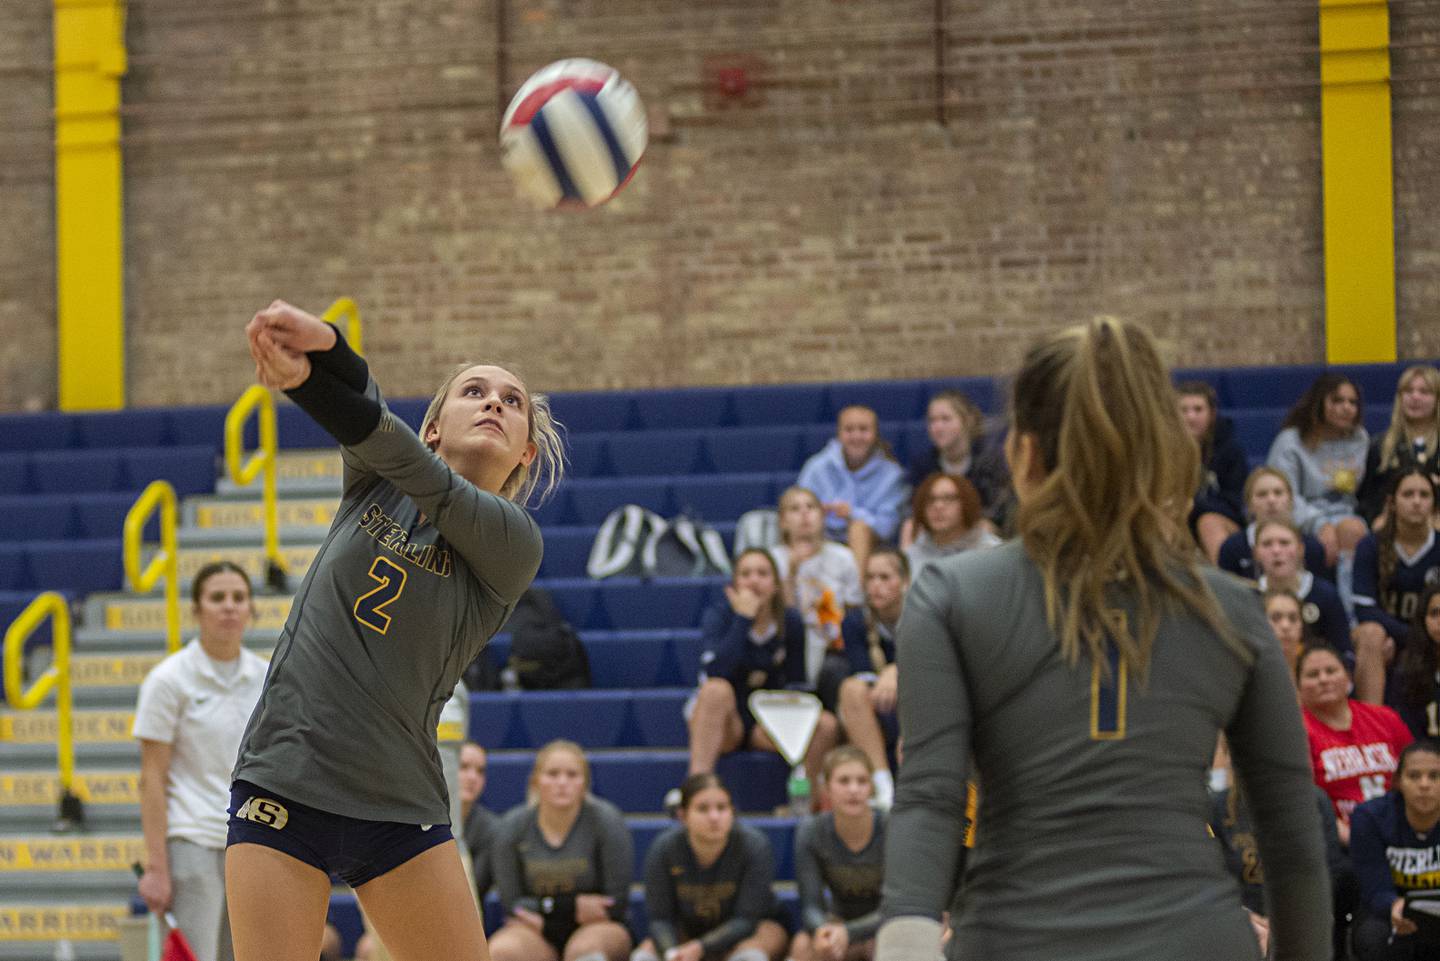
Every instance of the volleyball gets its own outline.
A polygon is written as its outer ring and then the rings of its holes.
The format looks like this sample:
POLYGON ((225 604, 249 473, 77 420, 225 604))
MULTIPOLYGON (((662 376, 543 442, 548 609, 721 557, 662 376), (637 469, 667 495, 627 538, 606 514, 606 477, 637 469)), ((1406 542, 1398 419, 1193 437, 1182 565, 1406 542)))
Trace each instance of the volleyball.
POLYGON ((594 207, 610 199, 629 181, 647 146, 648 128, 643 104, 633 86, 611 67, 597 61, 577 58, 558 61, 534 73, 518 90, 503 116, 500 133, 502 163, 514 180, 519 193, 543 209, 564 206, 594 207))

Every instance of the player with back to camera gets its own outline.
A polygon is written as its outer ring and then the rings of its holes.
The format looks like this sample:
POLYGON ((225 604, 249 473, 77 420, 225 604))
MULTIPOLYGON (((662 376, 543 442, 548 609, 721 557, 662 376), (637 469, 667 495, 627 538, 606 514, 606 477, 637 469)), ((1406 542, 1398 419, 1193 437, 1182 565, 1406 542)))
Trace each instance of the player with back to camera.
POLYGON ((1198 475, 1198 449, 1179 421, 1174 392, 1151 338, 1141 328, 1107 317, 1048 335, 1028 352, 1014 383, 1007 453, 1020 503, 1017 541, 933 562, 920 573, 907 598, 897 642, 905 756, 889 826, 878 961, 930 961, 937 955, 941 915, 964 879, 963 896, 954 905, 948 957, 996 959, 1254 959, 1260 951, 1236 889, 1207 835, 1207 775, 1218 733, 1224 731, 1248 795, 1269 877, 1273 955, 1281 961, 1326 957, 1330 934, 1328 885, 1301 724, 1283 659, 1252 590, 1199 562, 1185 522, 1198 475), (974 850, 964 859, 966 785, 973 769, 983 787, 974 850))
POLYGON ((395 961, 489 958, 481 919, 451 833, 447 794, 435 737, 438 716, 461 674, 505 619, 539 567, 542 545, 538 529, 522 505, 532 492, 552 490, 563 468, 560 441, 546 401, 503 367, 459 366, 435 394, 418 436, 387 409, 367 366, 332 326, 279 300, 251 320, 246 332, 261 384, 283 390, 341 443, 344 466, 343 496, 332 527, 297 595, 273 657, 264 692, 247 729, 234 773, 227 864, 227 890, 237 961, 312 961, 318 955, 333 873, 348 881, 395 961))

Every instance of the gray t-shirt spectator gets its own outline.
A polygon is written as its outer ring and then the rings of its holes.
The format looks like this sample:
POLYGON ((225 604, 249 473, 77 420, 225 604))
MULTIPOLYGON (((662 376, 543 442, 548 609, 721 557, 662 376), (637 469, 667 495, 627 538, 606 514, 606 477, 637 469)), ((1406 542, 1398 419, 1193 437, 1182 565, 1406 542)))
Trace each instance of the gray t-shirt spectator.
POLYGON ((571 898, 579 894, 604 894, 615 900, 610 912, 612 919, 623 920, 627 909, 629 888, 633 878, 633 840, 620 810, 607 801, 592 796, 585 799, 568 835, 559 846, 551 846, 538 826, 538 807, 525 804, 504 814, 490 849, 494 883, 507 912, 520 908, 547 915, 541 900, 548 898, 571 898))
POLYGON ((861 851, 851 850, 837 834, 832 811, 802 819, 795 835, 795 868, 803 928, 812 932, 833 917, 844 921, 850 943, 856 944, 874 937, 880 923, 879 907, 884 870, 885 815, 874 811, 872 837, 861 851))
POLYGON ((720 858, 705 868, 698 864, 683 826, 674 827, 659 835, 647 853, 644 872, 646 906, 650 924, 650 934, 662 956, 667 950, 693 939, 701 941, 707 956, 721 954, 753 934, 761 921, 773 916, 777 909, 771 887, 774 876, 773 854, 764 835, 754 827, 736 822, 720 858))

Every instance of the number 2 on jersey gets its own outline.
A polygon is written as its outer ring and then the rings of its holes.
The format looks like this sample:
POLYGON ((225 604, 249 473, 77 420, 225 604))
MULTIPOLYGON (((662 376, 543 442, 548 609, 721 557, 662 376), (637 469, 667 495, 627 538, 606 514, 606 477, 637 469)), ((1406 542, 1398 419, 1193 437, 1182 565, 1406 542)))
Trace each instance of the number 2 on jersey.
POLYGON ((1108 642, 1106 648, 1109 665, 1108 677, 1103 665, 1097 661, 1092 664, 1090 722, 1092 740, 1119 740, 1125 737, 1128 684, 1128 669, 1119 656, 1118 647, 1112 642, 1108 642))
POLYGON ((399 597, 406 583, 406 571, 386 557, 376 557, 368 572, 370 578, 378 582, 377 586, 359 597, 354 606, 354 615, 359 622, 383 635, 388 631, 392 618, 384 609, 399 597))

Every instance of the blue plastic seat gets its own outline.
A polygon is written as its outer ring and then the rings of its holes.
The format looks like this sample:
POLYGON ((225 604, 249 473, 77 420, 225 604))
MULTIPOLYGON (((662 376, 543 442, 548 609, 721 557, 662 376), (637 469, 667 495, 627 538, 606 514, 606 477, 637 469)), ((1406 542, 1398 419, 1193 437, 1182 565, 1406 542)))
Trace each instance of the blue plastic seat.
POLYGON ((693 693, 693 688, 639 690, 631 692, 630 704, 634 719, 638 745, 653 748, 676 747, 687 747, 689 738, 687 725, 683 713, 684 704, 693 693))
POLYGON ((119 539, 30 542, 26 548, 33 586, 40 590, 65 589, 81 593, 120 590, 123 578, 122 543, 119 539))
POLYGON ((519 692, 477 692, 470 695, 467 737, 489 750, 529 748, 529 739, 520 720, 518 710, 519 692))
POLYGON ((609 459, 616 475, 622 477, 691 474, 702 469, 701 453, 703 432, 698 430, 665 430, 628 432, 611 434, 609 442, 609 459))
POLYGON ((792 471, 798 470, 806 454, 802 449, 803 429, 793 425, 718 429, 709 433, 706 439, 706 457, 719 474, 734 473, 792 471))
POLYGON ((599 582, 581 578, 548 580, 537 585, 550 592, 565 619, 578 631, 601 630, 609 627, 603 607, 599 602, 600 591, 599 582))
POLYGON ((610 433, 598 432, 589 434, 572 434, 567 437, 565 442, 568 465, 567 476, 582 478, 600 477, 614 474, 609 462, 608 451, 610 433))
POLYGON ((7 523, 0 527, 0 541, 15 542, 34 540, 59 540, 72 536, 74 529, 74 513, 70 497, 63 495, 2 495, 0 499, 0 516, 7 518, 7 523))
POLYGON ((632 398, 628 394, 604 392, 578 392, 551 395, 552 413, 572 433, 623 430, 631 426, 633 409, 632 398))
MULTIPOLYGON (((687 751, 682 750, 598 750, 587 752, 592 772, 592 790, 624 811, 634 813, 653 813, 659 810, 666 791, 683 781, 688 763, 687 751)), ((488 762, 484 803, 493 810, 505 811, 525 800, 526 787, 534 761, 534 751, 498 752, 491 753, 488 762)))
MULTIPOLYGON (((208 405, 194 407, 172 408, 167 411, 169 425, 168 436, 176 446, 209 445, 217 449, 224 449, 224 424, 230 405, 208 405)), ((256 441, 256 422, 252 416, 244 441, 247 449, 254 448, 256 441)))
MULTIPOLYGON (((879 425, 880 436, 890 444, 891 451, 895 458, 902 466, 908 464, 910 456, 908 446, 908 438, 907 429, 911 421, 882 421, 879 425)), ((928 448, 928 438, 924 444, 928 448)))
POLYGON ((663 477, 622 477, 576 481, 568 485, 575 520, 578 524, 590 526, 600 525, 608 514, 617 507, 628 504, 637 504, 666 517, 673 513, 668 479, 663 477))
POLYGON ((724 579, 659 578, 646 582, 618 578, 601 582, 600 594, 606 625, 616 629, 650 629, 684 627, 698 624, 703 608, 709 600, 712 587, 718 592, 724 579))
POLYGON ((830 420, 836 420, 840 411, 847 406, 861 405, 873 409, 881 421, 910 420, 924 415, 924 408, 929 399, 926 382, 905 382, 845 382, 830 384, 828 395, 830 420))
POLYGON ((712 524, 733 522, 750 509, 773 506, 777 495, 770 474, 727 474, 719 475, 679 476, 671 479, 672 501, 677 511, 687 512, 712 524))
POLYGON ((666 631, 607 632, 602 638, 591 634, 582 637, 591 667, 592 683, 595 688, 622 689, 646 689, 673 683, 674 670, 670 639, 666 631))
POLYGON ((922 421, 912 422, 906 425, 903 430, 903 445, 905 452, 902 462, 907 468, 907 473, 910 464, 932 449, 932 445, 928 433, 926 423, 922 421))
POLYGON ((622 736, 629 713, 630 690, 583 690, 534 691, 522 692, 516 704, 532 748, 538 749, 550 741, 563 738, 577 742, 586 749, 625 747, 622 736))
POLYGON ((27 561, 27 553, 25 545, 19 543, 7 542, 0 544, 0 592, 18 592, 32 588, 27 561))
POLYGON ((22 494, 30 490, 29 477, 29 455, 22 453, 2 453, 0 457, 0 495, 11 495, 22 494))
POLYGON ((576 520, 570 491, 573 482, 563 482, 544 503, 530 509, 537 524, 543 528, 573 524, 576 520))
POLYGON ((192 445, 171 447, 130 449, 123 452, 131 486, 141 490, 155 479, 163 479, 170 483, 180 496, 214 492, 220 466, 218 460, 220 448, 213 445, 192 445))
POLYGON ((74 415, 76 440, 81 448, 109 448, 159 446, 169 442, 169 420, 166 410, 159 408, 102 412, 93 412, 74 415))
MULTIPOLYGON (((288 450, 337 448, 338 444, 333 437, 302 409, 291 403, 283 403, 276 406, 277 424, 277 444, 282 449, 288 450)), ((223 443, 218 446, 223 448, 223 443)))
MULTIPOLYGON (((141 490, 114 493, 98 493, 70 495, 68 499, 72 505, 79 538, 95 539, 123 537, 125 519, 130 509, 139 498, 141 490)), ((144 538, 150 541, 159 540, 159 513, 154 512, 144 527, 144 538)))
MULTIPOLYGON (((431 397, 420 397, 418 398, 387 398, 386 402, 389 409, 413 430, 419 434, 424 415, 431 401, 431 397)), ((328 443, 327 445, 336 443, 326 435, 328 443)))
POLYGON ((681 428, 714 428, 733 422, 733 391, 727 388, 684 388, 682 389, 644 391, 633 396, 638 426, 645 430, 681 428))
POLYGON ((1286 408, 1259 408, 1243 410, 1231 410, 1224 413, 1234 422, 1235 438, 1248 457, 1258 459, 1263 462, 1286 414, 1286 408))
POLYGON ((1325 369, 1321 364, 1291 367, 1232 368, 1225 375, 1226 393, 1232 406, 1237 409, 1272 408, 1289 409, 1325 369))
POLYGON ((824 384, 800 384, 750 387, 736 390, 734 397, 735 418, 738 426, 771 426, 781 424, 808 424, 831 421, 826 388, 824 384))
POLYGON ((60 412, 49 411, 45 412, 0 415, 0 451, 25 452, 29 451, 62 449, 75 445, 74 419, 71 415, 60 412))
POLYGON ((66 493, 115 491, 127 486, 122 452, 116 449, 58 450, 33 452, 30 457, 31 475, 35 491, 43 493, 66 493))
POLYGON ((543 528, 544 552, 539 576, 546 578, 569 578, 586 576, 586 566, 590 550, 596 535, 597 527, 581 527, 557 526, 543 528))

